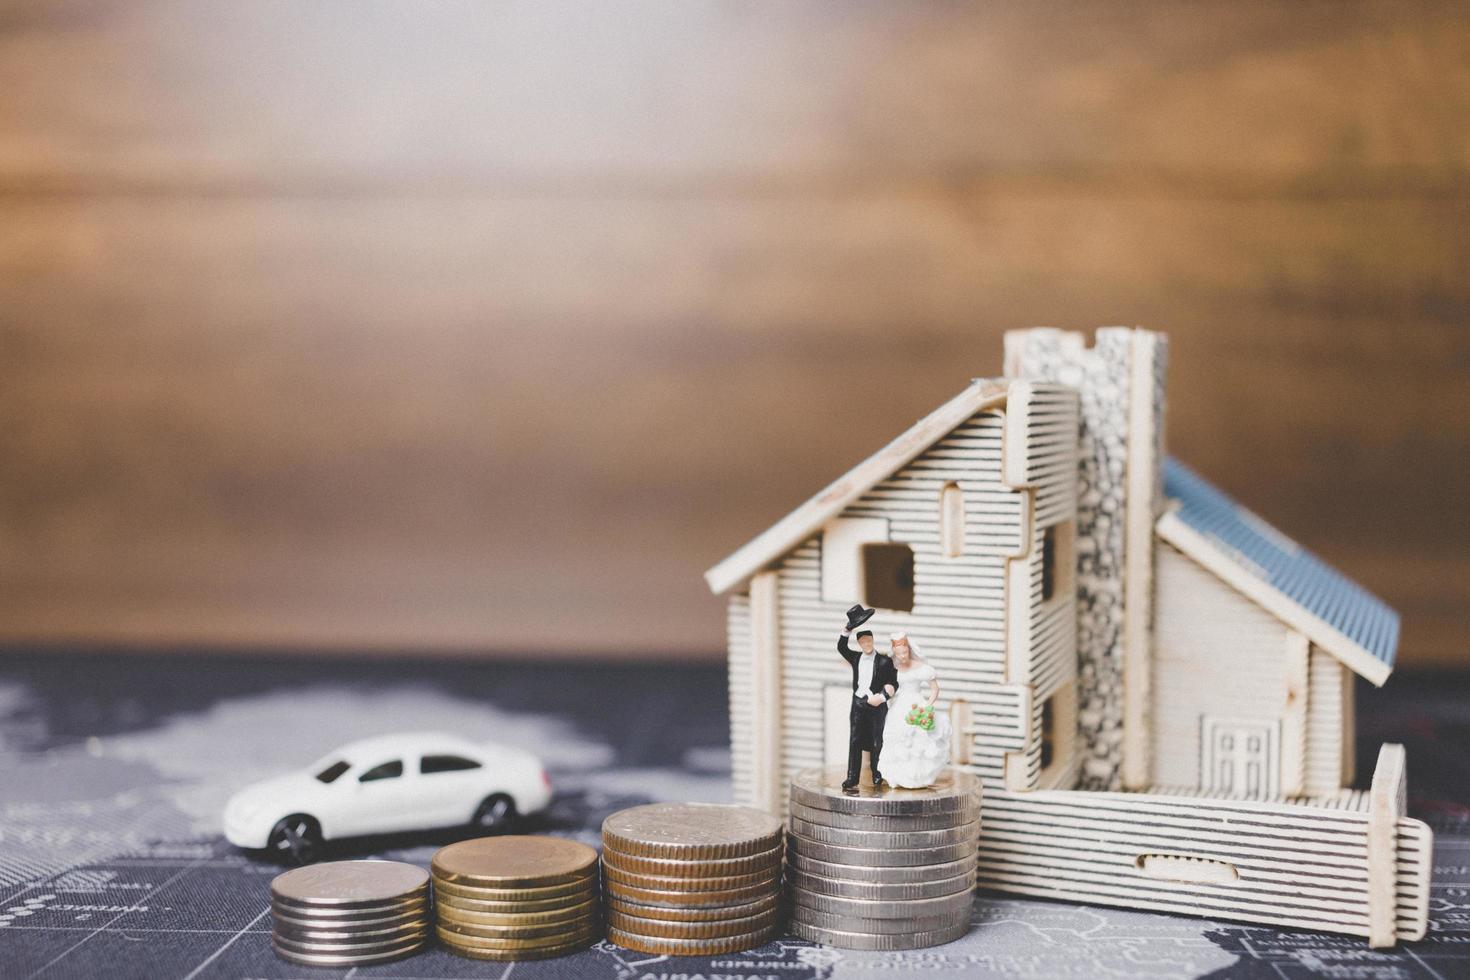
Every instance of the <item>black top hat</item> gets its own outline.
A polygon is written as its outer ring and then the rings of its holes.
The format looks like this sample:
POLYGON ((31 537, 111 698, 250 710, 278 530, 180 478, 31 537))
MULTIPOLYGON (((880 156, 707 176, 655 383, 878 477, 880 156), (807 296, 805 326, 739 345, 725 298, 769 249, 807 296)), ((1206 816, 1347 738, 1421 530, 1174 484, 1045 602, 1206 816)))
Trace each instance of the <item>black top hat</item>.
POLYGON ((864 608, 861 604, 855 604, 847 610, 847 629, 851 631, 867 621, 876 613, 875 609, 864 608))

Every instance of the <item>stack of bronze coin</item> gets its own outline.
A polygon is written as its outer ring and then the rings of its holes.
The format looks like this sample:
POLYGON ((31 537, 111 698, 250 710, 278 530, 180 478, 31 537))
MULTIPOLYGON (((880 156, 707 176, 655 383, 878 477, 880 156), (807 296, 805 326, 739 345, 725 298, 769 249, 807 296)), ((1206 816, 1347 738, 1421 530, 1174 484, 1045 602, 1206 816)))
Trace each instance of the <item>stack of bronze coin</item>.
POLYGON ((982 785, 976 776, 957 770, 945 770, 933 786, 914 790, 862 787, 855 796, 841 790, 844 771, 813 769, 798 773, 791 785, 786 882, 790 900, 792 934, 809 941, 851 949, 880 950, 913 949, 947 943, 965 935, 970 927, 976 872, 982 785))
POLYGON ((324 863, 283 872, 273 880, 270 890, 273 946, 280 958, 306 966, 345 967, 363 966, 395 959, 420 949, 427 942, 430 920, 428 875, 423 869, 401 862, 359 860, 324 863))
POLYGON ((604 820, 602 873, 609 940, 630 950, 663 955, 713 955, 752 949, 768 941, 779 927, 782 860, 781 823, 769 814, 750 808, 708 804, 652 804, 619 811, 604 820))
POLYGON ((438 938, 443 946, 456 953, 474 959, 500 961, 546 959, 584 949, 601 936, 596 849, 570 840, 541 836, 497 836, 459 842, 440 849, 432 860, 438 938))

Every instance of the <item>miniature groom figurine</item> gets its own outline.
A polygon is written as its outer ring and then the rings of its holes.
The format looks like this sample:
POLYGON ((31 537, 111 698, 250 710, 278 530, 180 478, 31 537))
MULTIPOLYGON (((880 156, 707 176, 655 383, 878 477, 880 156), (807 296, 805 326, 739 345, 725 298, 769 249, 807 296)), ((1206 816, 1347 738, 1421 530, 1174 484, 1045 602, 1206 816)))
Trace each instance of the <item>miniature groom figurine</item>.
POLYGON ((838 652, 852 667, 852 687, 854 696, 850 711, 850 728, 847 774, 841 790, 848 795, 857 795, 863 750, 869 751, 872 781, 876 789, 885 785, 878 767, 888 702, 898 683, 896 669, 888 656, 875 652, 872 633, 868 629, 856 632, 859 649, 853 650, 849 644, 849 638, 855 630, 873 616, 876 611, 857 604, 847 611, 848 620, 837 641, 838 652))

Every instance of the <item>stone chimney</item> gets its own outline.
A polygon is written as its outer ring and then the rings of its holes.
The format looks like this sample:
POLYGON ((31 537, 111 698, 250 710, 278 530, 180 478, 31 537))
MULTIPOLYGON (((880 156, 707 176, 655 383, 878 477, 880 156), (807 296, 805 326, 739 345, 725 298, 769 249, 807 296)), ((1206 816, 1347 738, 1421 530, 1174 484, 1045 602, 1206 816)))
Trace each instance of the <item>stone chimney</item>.
POLYGON ((1005 334, 1005 376, 1068 384, 1080 390, 1081 412, 1077 527, 1078 717, 1082 764, 1080 788, 1099 790, 1143 790, 1151 785, 1151 727, 1149 721, 1152 640, 1153 530, 1162 505, 1163 422, 1167 342, 1165 334, 1131 328, 1098 328, 1092 348, 1083 333, 1044 327, 1012 331, 1005 334))

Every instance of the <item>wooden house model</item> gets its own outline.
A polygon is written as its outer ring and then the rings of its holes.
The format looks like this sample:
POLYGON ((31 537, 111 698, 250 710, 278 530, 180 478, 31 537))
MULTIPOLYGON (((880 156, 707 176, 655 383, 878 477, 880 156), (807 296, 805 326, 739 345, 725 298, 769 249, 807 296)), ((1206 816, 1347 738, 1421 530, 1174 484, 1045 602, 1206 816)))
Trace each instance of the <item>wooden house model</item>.
POLYGON ((1404 753, 1385 745, 1367 791, 1353 790, 1353 677, 1381 686, 1391 670, 1399 626, 1394 612, 1162 452, 1166 339, 1147 330, 1100 329, 1091 348, 1080 334, 1040 328, 1007 334, 1004 377, 974 383, 708 572, 710 588, 728 596, 731 735, 736 800, 782 813, 790 777, 801 768, 845 763, 850 672, 833 647, 849 604, 877 607, 875 634, 908 630, 941 676, 942 703, 954 719, 954 762, 983 777, 980 885, 999 891, 1362 935, 1377 947, 1422 937, 1426 930, 1431 836, 1424 823, 1404 816, 1404 753))

